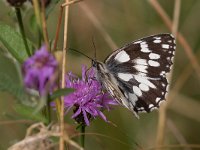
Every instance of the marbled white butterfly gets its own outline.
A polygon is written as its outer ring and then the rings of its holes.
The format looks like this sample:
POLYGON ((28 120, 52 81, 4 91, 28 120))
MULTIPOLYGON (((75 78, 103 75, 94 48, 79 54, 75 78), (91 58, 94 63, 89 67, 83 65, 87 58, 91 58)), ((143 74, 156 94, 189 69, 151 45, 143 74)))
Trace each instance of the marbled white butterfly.
POLYGON ((168 82, 166 76, 170 69, 173 63, 172 62, 175 52, 176 46, 174 37, 170 34, 159 34, 157 35, 149 36, 130 43, 117 50, 112 53, 105 59, 104 63, 99 61, 93 60, 93 67, 96 67, 97 78, 102 84, 104 87, 116 101, 124 106, 130 110, 138 117, 138 112, 149 112, 154 109, 159 108, 160 104, 165 98, 167 91, 168 82))

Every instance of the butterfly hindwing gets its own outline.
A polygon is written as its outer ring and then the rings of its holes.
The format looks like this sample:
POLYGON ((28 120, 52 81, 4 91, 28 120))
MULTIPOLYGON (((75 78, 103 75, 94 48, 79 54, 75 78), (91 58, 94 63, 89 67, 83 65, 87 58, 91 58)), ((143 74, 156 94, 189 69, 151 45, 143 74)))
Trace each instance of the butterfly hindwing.
POLYGON ((124 103, 128 104, 129 109, 137 113, 140 112, 149 112, 155 108, 158 108, 160 104, 165 98, 165 94, 167 93, 167 89, 168 83, 166 77, 166 73, 168 73, 172 64, 172 60, 175 52, 175 41, 172 35, 168 34, 159 34, 140 39, 138 40, 126 45, 123 47, 113 52, 105 61, 105 65, 110 74, 115 78, 115 83, 119 88, 123 94, 126 98, 124 103))

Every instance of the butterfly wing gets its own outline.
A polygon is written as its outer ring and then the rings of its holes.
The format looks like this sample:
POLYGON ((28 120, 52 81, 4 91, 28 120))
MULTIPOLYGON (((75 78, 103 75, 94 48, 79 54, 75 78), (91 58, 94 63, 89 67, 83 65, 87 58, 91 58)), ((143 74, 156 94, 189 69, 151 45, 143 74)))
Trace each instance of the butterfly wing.
POLYGON ((175 52, 176 45, 174 37, 170 34, 159 34, 143 38, 126 45, 123 47, 113 52, 105 61, 106 67, 116 80, 120 89, 126 98, 124 103, 129 103, 129 109, 137 113, 140 112, 149 112, 154 109, 159 107, 160 104, 165 98, 167 91, 168 81, 167 83, 166 75, 170 70, 175 52))

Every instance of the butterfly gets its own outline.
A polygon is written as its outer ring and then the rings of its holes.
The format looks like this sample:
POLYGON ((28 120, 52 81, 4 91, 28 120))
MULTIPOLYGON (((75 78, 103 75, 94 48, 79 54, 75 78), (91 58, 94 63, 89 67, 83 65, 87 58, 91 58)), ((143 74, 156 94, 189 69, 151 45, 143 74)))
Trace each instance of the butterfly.
POLYGON ((168 90, 168 82, 166 76, 166 74, 170 72, 174 57, 176 48, 175 39, 172 34, 157 34, 134 41, 118 49, 113 52, 106 58, 104 62, 93 60, 92 65, 95 69, 97 78, 112 97, 120 104, 124 106, 135 114, 136 117, 139 117, 137 113, 144 112, 150 112, 155 109, 159 108, 160 104, 166 99, 166 95, 168 90))

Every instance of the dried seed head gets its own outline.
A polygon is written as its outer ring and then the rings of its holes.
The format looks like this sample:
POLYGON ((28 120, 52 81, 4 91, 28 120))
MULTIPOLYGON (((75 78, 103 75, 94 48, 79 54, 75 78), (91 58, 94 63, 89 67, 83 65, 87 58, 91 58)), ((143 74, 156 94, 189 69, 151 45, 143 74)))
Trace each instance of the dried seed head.
MULTIPOLYGON (((39 0, 40 5, 42 5, 42 1, 44 2, 45 7, 46 7, 50 4, 51 0, 43 0, 39 0)), ((33 3, 32 0, 28 0, 32 3, 33 3)))

